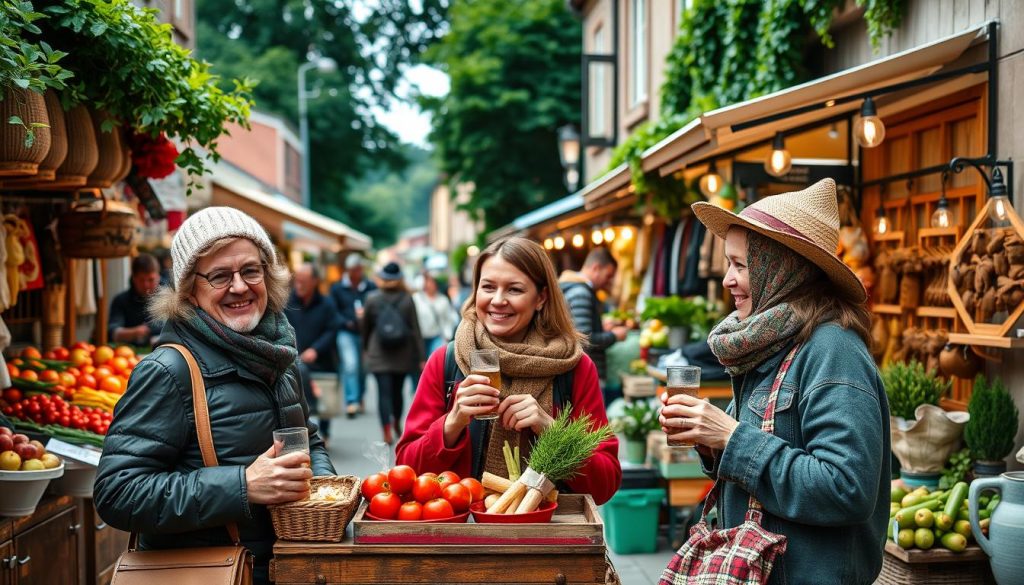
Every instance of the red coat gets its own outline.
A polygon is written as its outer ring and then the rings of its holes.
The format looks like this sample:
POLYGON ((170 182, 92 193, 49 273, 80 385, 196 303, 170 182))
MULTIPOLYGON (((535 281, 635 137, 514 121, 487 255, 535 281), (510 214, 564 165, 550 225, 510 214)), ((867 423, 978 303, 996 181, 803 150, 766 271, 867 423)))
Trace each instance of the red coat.
MULTIPOLYGON (((468 426, 454 447, 448 448, 444 445, 443 430, 446 417, 444 367, 446 348, 442 346, 431 355, 422 373, 406 423, 406 428, 396 448, 396 463, 410 465, 419 473, 452 470, 462 478, 471 475, 472 457, 468 426)), ((601 444, 579 471, 580 475, 567 482, 573 493, 590 493, 599 506, 609 500, 619 487, 621 480, 621 469, 618 458, 618 440, 614 436, 601 444)), ((599 385, 596 369, 590 358, 584 354, 574 371, 571 403, 575 414, 588 413, 597 424, 607 424, 607 418, 599 385)))

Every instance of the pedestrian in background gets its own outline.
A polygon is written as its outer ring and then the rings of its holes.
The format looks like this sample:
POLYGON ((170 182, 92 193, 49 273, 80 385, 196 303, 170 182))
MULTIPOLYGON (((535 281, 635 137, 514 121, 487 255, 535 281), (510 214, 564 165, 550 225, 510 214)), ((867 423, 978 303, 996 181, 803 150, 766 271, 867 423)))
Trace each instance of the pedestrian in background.
POLYGON ((365 389, 365 374, 362 357, 362 345, 360 327, 367 295, 377 288, 375 284, 364 277, 364 259, 359 255, 353 252, 345 260, 346 271, 341 280, 333 284, 329 292, 331 297, 341 316, 341 324, 336 340, 336 344, 339 357, 339 375, 342 383, 346 407, 346 415, 350 418, 364 411, 363 400, 365 389))
POLYGON ((114 297, 111 303, 108 322, 108 338, 111 342, 127 343, 139 346, 149 346, 155 342, 163 326, 161 322, 150 317, 147 306, 150 297, 160 285, 160 266, 156 258, 149 254, 141 253, 131 261, 130 287, 114 297))
POLYGON ((413 295, 420 327, 420 331, 424 341, 425 355, 430 355, 435 350, 446 342, 450 340, 456 325, 457 315, 451 302, 445 294, 440 293, 437 280, 429 273, 424 273, 423 278, 422 288, 413 295))
POLYGON ((362 331, 363 348, 365 352, 366 369, 374 375, 378 388, 378 407, 383 439, 389 445, 393 443, 395 435, 401 437, 404 403, 402 391, 407 375, 417 375, 425 362, 424 344, 420 331, 415 304, 404 283, 401 269, 397 263, 389 262, 376 275, 379 289, 367 296, 362 331))
POLYGON ((617 341, 624 340, 628 329, 622 326, 605 329, 602 324, 603 305, 596 295, 598 290, 607 290, 613 281, 617 268, 617 262, 606 248, 598 247, 589 252, 580 271, 564 271, 559 279, 559 285, 566 299, 576 328, 586 338, 585 350, 596 366, 601 383, 605 406, 615 397, 606 395, 604 390, 608 383, 606 349, 617 341))
POLYGON ((174 288, 164 287, 152 298, 153 314, 166 322, 160 340, 185 346, 196 358, 207 391, 209 421, 219 465, 207 468, 202 460, 193 413, 192 386, 189 367, 183 356, 172 348, 158 348, 139 362, 116 409, 96 472, 93 501, 102 520, 121 530, 139 532, 139 550, 230 545, 228 525, 236 524, 242 544, 255 555, 254 585, 269 584, 269 563, 276 538, 267 505, 297 501, 308 497, 309 477, 336 474, 299 389, 294 331, 282 312, 288 295, 288 273, 263 228, 253 218, 231 207, 210 207, 191 216, 179 229, 172 242, 174 288), (310 453, 294 452, 274 457, 273 430, 289 427, 307 427, 310 453))
MULTIPOLYGON (((335 361, 335 347, 337 334, 340 327, 341 315, 330 297, 322 295, 319 290, 320 274, 312 263, 302 263, 293 275, 293 291, 285 309, 285 315, 295 330, 297 349, 299 353, 299 370, 302 377, 304 393, 311 412, 318 412, 319 392, 315 387, 312 378, 312 372, 337 372, 335 361)), ((330 418, 319 417, 320 433, 326 445, 330 435, 330 418)))

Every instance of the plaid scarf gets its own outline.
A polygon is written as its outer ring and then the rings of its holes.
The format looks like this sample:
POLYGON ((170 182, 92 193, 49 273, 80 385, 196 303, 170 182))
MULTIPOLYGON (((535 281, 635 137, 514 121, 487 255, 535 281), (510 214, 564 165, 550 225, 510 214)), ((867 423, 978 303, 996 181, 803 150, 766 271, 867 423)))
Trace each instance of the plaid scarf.
POLYGON ((277 378, 295 363, 297 355, 295 332, 283 313, 267 311, 254 330, 248 334, 240 333, 221 323, 199 307, 195 307, 193 316, 182 323, 209 344, 228 353, 232 358, 257 376, 270 382, 276 382, 277 378))
POLYGON ((753 309, 751 315, 742 320, 735 311, 714 328, 707 339, 712 351, 731 376, 744 374, 786 347, 793 337, 804 325, 783 301, 817 275, 819 269, 789 248, 754 231, 747 231, 747 266, 749 277, 749 288, 753 309))

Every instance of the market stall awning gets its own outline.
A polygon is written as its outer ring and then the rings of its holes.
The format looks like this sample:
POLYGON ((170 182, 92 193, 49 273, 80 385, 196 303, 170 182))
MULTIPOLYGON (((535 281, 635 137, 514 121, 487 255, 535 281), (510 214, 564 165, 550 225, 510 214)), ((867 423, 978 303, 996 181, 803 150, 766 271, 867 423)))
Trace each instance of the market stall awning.
POLYGON ((328 246, 330 251, 337 252, 344 250, 368 250, 373 243, 370 237, 338 221, 304 207, 279 193, 271 193, 259 188, 259 183, 240 170, 221 162, 217 164, 213 174, 211 204, 235 207, 253 216, 278 240, 304 243, 307 247, 328 246))
POLYGON ((590 209, 601 204, 602 200, 609 196, 623 194, 630 189, 630 171, 627 164, 623 163, 608 172, 600 178, 592 182, 578 193, 583 197, 585 208, 590 209))
MULTIPOLYGON (((986 36, 987 24, 899 53, 767 95, 705 113, 644 153, 642 166, 646 172, 656 171, 665 175, 681 170, 689 164, 724 152, 769 139, 776 133, 856 111, 861 105, 859 100, 831 105, 829 101, 928 76, 961 57, 972 44, 986 36), (736 128, 746 122, 824 102, 826 106, 748 128, 736 128)), ((983 73, 950 80, 938 90, 926 87, 900 96, 901 109, 935 98, 936 91, 951 92, 950 83, 963 87, 985 80, 983 73)), ((885 102, 881 102, 881 116, 885 114, 885 102)))

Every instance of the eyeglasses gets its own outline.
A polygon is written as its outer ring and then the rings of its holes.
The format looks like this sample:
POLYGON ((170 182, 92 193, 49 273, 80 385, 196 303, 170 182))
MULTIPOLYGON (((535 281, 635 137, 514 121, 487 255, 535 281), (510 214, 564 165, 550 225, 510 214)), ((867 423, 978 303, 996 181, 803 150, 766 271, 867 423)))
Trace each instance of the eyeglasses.
POLYGON ((195 272, 196 276, 201 277, 207 281, 212 288, 219 289, 225 288, 231 284, 236 273, 240 275, 242 279, 246 284, 253 285, 258 285, 264 281, 266 264, 249 264, 237 270, 216 270, 206 274, 195 272))

